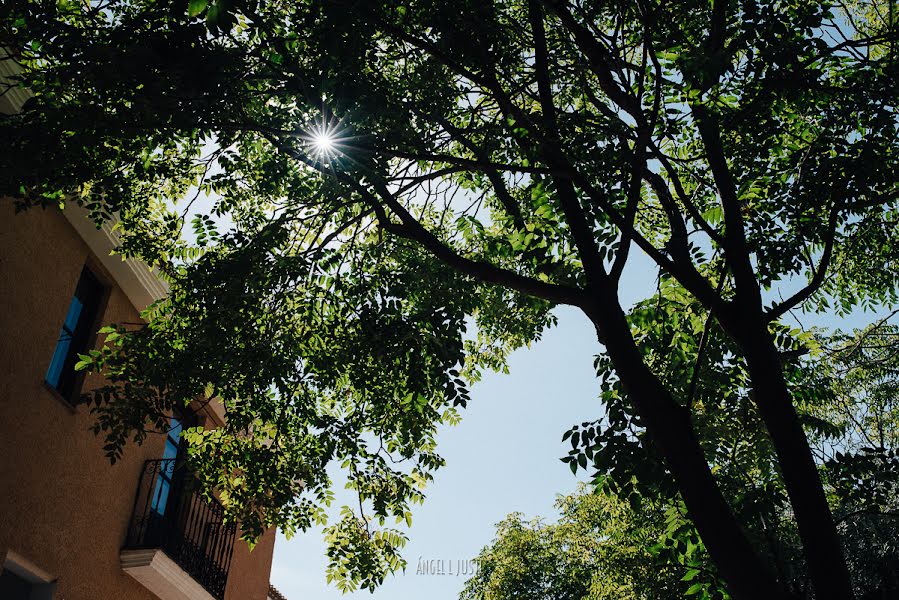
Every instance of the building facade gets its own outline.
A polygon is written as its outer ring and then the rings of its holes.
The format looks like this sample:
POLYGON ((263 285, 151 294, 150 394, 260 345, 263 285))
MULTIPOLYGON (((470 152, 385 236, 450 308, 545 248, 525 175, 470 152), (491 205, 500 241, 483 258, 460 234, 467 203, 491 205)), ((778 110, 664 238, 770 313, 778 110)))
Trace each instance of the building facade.
POLYGON ((251 552, 235 528, 221 520, 221 506, 204 502, 195 490, 189 473, 181 464, 179 433, 184 419, 211 428, 223 423, 222 407, 210 404, 193 413, 174 416, 168 435, 151 436, 142 446, 131 445, 113 466, 104 455, 102 439, 89 430, 93 420, 88 407, 76 403, 79 392, 102 384, 99 375, 81 376, 73 373, 73 353, 97 345, 95 332, 104 323, 139 323, 141 309, 166 292, 163 285, 144 264, 109 255, 117 240, 109 228, 97 230, 79 207, 32 209, 16 214, 11 200, 0 200, 0 290, 4 294, 0 316, 0 483, 0 597, 4 600, 155 600, 266 600, 270 593, 269 578, 275 534, 269 530, 251 552))

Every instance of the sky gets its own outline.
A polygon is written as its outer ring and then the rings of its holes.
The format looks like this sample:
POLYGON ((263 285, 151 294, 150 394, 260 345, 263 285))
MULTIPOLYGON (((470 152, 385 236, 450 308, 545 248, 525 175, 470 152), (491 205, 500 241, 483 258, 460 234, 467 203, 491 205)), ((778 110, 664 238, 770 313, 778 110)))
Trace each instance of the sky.
MULTIPOLYGON (((575 308, 557 308, 558 325, 547 331, 542 340, 509 356, 509 375, 486 372, 482 380, 471 388, 471 400, 459 426, 442 428, 438 438, 439 451, 448 463, 436 473, 424 504, 415 507, 410 539, 403 552, 408 568, 390 577, 372 594, 366 591, 344 594, 326 582, 325 547, 320 527, 286 540, 279 532, 270 580, 290 600, 320 600, 363 598, 399 600, 456 600, 467 577, 458 575, 461 563, 472 560, 494 537, 495 525, 511 512, 522 512, 528 519, 539 516, 551 521, 558 516, 553 504, 558 495, 572 492, 588 476, 581 470, 576 478, 559 458, 567 453, 568 444, 561 441, 562 434, 574 424, 600 418, 604 411, 598 399, 599 386, 592 365, 594 356, 602 351, 589 321, 575 308), (445 574, 434 574, 438 564, 445 574)), ((652 293, 656 271, 645 256, 634 252, 622 281, 621 300, 624 307, 652 293)), ((875 315, 858 312, 843 319, 806 315, 802 320, 804 326, 859 327, 875 320, 875 315)), ((355 503, 355 497, 341 489, 335 489, 334 516, 341 505, 355 503)), ((782 290, 787 295, 798 281, 782 290)))
MULTIPOLYGON (((403 552, 407 569, 388 578, 374 594, 362 590, 349 595, 326 583, 325 546, 320 527, 287 539, 278 534, 270 580, 289 600, 317 600, 363 598, 399 600, 456 600, 467 578, 458 575, 460 562, 472 560, 494 537, 495 525, 511 512, 554 520, 558 516, 554 506, 557 495, 573 492, 579 482, 588 479, 582 470, 576 478, 560 459, 571 447, 560 438, 572 425, 603 416, 593 359, 602 349, 588 320, 576 308, 557 308, 558 326, 548 330, 540 341, 509 356, 509 375, 485 372, 482 380, 471 388, 471 399, 459 425, 440 430, 437 448, 448 464, 436 473, 423 505, 415 506, 409 542, 403 552), (433 574, 442 562, 444 575, 433 574)), ((655 282, 655 271, 644 257, 634 256, 622 281, 622 302, 626 307, 638 299, 639 282, 655 282)), ((342 504, 352 504, 356 498, 342 489, 335 489, 334 516, 342 504)))
MULTIPOLYGON (((471 390, 471 400, 459 426, 443 428, 438 437, 439 451, 448 464, 436 472, 424 504, 415 507, 409 542, 403 552, 408 564, 406 570, 388 579, 373 595, 366 591, 346 595, 324 581, 327 562, 320 528, 299 534, 288 541, 279 533, 270 580, 289 600, 317 600, 354 597, 443 600, 456 599, 466 579, 457 575, 459 561, 472 560, 493 537, 495 524, 510 512, 519 511, 530 517, 538 515, 555 517, 553 504, 557 494, 573 491, 578 481, 560 459, 567 451, 560 437, 571 425, 602 416, 592 361, 600 349, 589 321, 574 309, 558 309, 559 324, 529 349, 520 349, 509 358, 510 375, 487 373, 471 390), (444 572, 453 569, 453 575, 437 575, 417 566, 420 561, 444 561, 444 572)), ((352 497, 343 490, 334 490, 338 495, 334 508, 349 502, 352 497)))

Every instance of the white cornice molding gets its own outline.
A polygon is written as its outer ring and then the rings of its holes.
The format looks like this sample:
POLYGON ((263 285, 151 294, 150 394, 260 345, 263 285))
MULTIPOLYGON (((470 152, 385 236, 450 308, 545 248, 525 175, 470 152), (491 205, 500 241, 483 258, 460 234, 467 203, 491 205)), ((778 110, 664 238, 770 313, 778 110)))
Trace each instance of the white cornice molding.
POLYGON ((158 273, 142 261, 130 258, 126 259, 114 253, 119 245, 119 234, 107 221, 98 229, 91 219, 86 209, 73 202, 68 202, 61 212, 123 291, 137 310, 141 311, 154 302, 168 295, 168 285, 160 277, 158 273))
MULTIPOLYGON (((9 114, 19 112, 26 101, 33 96, 32 92, 27 89, 19 87, 14 87, 4 91, 6 92, 0 97, 0 113, 9 114)), ((21 70, 17 62, 12 57, 7 48, 0 46, 0 82, 5 82, 10 77, 17 75, 21 70)))
POLYGON ((56 577, 41 568, 21 555, 18 554, 11 549, 7 549, 5 553, 0 555, 0 571, 7 570, 14 573, 20 577, 34 583, 52 583, 56 581, 56 577))
POLYGON ((216 600, 202 586, 161 550, 157 549, 134 549, 121 551, 120 557, 122 569, 155 595, 162 600, 216 600))

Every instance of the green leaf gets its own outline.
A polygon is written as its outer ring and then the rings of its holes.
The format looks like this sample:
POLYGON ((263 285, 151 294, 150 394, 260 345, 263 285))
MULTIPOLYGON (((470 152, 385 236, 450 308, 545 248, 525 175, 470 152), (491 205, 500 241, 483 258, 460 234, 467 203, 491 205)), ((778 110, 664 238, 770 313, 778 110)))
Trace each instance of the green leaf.
POLYGON ((188 13, 191 17, 195 17, 201 14, 206 8, 208 4, 208 0, 189 0, 188 7, 188 13))
POLYGON ((77 372, 85 369, 93 364, 93 359, 90 355, 82 354, 78 354, 79 360, 75 363, 74 368, 77 372))

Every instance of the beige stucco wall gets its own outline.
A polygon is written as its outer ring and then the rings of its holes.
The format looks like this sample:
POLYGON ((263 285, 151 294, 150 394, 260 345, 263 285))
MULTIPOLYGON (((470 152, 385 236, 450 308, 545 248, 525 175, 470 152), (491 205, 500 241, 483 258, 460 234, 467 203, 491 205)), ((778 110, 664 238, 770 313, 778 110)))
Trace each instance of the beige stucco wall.
MULTIPOLYGON (((86 406, 69 407, 44 386, 44 377, 68 306, 85 261, 100 276, 105 275, 97 259, 57 209, 32 209, 15 216, 12 202, 0 198, 0 290, 3 304, 0 313, 0 522, 0 564, 8 549, 58 579, 56 597, 65 600, 150 600, 154 597, 120 568, 119 559, 133 505, 138 478, 144 461, 162 456, 163 438, 155 435, 140 447, 128 447, 122 460, 111 466, 102 453, 102 440, 88 430, 93 420, 86 406)), ((251 554, 240 540, 236 545, 226 596, 228 600, 265 600, 274 542, 273 530, 264 537, 251 554)), ((138 311, 106 275, 111 291, 102 322, 137 322, 138 311)), ((92 375, 85 383, 85 389, 98 384, 99 378, 92 375)))
POLYGON ((226 600, 265 600, 268 592, 270 571, 275 541, 275 530, 270 530, 261 538, 251 552, 245 543, 238 541, 235 545, 230 573, 226 589, 226 600))

